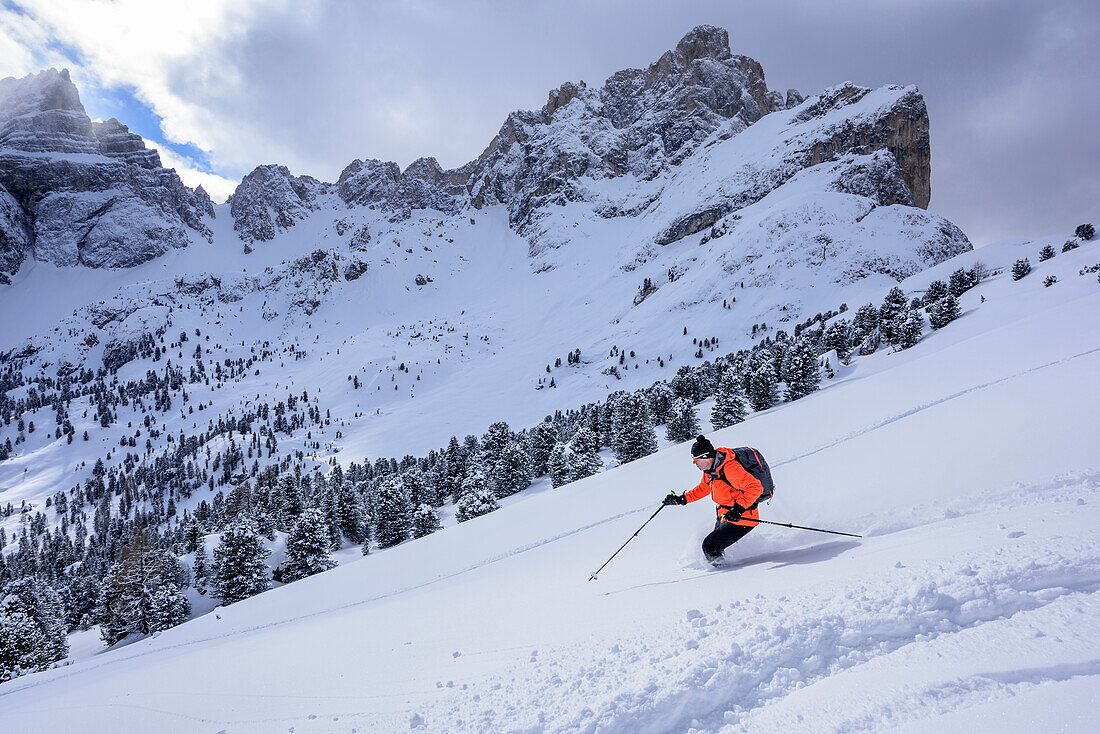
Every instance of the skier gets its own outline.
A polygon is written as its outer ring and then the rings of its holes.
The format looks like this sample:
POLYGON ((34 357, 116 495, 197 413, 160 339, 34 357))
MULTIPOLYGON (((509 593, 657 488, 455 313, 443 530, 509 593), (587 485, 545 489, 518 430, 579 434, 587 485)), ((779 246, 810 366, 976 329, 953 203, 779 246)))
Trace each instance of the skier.
POLYGON ((761 481, 748 472, 737 460, 735 452, 731 449, 722 447, 717 449, 701 434, 694 443, 691 450, 693 464, 703 472, 702 480, 697 486, 681 494, 670 492, 663 501, 663 505, 684 505, 710 495, 717 505, 717 518, 714 530, 702 541, 702 550, 707 560, 713 565, 720 565, 724 550, 742 538, 758 524, 759 515, 756 506, 764 490, 761 481))

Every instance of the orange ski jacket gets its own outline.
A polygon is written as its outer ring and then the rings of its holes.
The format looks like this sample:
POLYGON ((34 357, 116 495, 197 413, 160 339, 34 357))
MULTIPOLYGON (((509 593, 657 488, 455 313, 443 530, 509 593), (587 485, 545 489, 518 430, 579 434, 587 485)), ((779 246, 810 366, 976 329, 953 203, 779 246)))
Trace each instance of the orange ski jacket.
POLYGON ((763 487, 760 481, 749 473, 737 462, 733 450, 725 447, 716 449, 715 463, 711 469, 704 472, 701 482, 695 487, 683 494, 688 503, 696 501, 709 495, 718 506, 717 511, 719 517, 731 509, 735 503, 742 508, 749 508, 743 514, 741 519, 732 524, 747 526, 756 526, 759 518, 758 511, 754 505, 763 493, 763 487))

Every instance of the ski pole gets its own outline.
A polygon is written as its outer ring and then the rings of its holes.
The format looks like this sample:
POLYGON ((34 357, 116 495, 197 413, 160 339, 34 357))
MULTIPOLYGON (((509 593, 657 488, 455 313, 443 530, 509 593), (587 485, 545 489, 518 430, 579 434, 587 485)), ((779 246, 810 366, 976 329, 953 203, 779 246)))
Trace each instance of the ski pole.
POLYGON ((753 522, 762 523, 792 528, 808 530, 818 532, 834 534, 859 538, 863 536, 854 534, 836 531, 827 530, 804 526, 796 525, 788 523, 773 522, 764 520, 756 520, 749 518, 743 518, 753 522))
POLYGON ((636 531, 634 533, 604 564, 590 575, 589 581, 597 579, 597 574, 613 560, 613 559, 632 539, 638 535, 645 526, 662 510, 665 505, 661 504, 657 509, 645 523, 636 531))

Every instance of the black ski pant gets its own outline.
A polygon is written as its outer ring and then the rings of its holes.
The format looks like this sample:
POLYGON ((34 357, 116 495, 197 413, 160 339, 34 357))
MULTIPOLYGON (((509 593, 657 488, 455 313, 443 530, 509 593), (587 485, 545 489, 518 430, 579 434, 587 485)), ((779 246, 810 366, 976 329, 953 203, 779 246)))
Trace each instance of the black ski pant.
POLYGON ((723 521, 718 519, 714 529, 702 542, 702 549, 708 561, 712 561, 722 556, 724 550, 744 537, 754 526, 744 526, 723 521))

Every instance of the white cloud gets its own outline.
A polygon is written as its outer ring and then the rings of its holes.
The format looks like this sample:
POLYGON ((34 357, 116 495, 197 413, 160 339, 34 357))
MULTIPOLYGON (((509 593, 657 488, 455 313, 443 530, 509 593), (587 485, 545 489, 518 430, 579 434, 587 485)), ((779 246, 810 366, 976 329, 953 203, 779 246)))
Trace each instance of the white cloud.
POLYGON ((216 156, 220 150, 224 157, 235 131, 227 128, 216 110, 205 105, 201 95, 180 95, 178 79, 182 69, 220 96, 232 98, 241 82, 227 56, 259 15, 286 7, 288 0, 201 0, 184 3, 150 3, 144 0, 29 0, 22 5, 25 13, 3 12, 3 29, 20 31, 14 43, 24 49, 24 54, 10 54, 8 65, 23 65, 23 73, 38 70, 26 64, 68 66, 83 96, 118 87, 134 89, 134 96, 162 118, 162 131, 169 142, 190 143, 216 156), (56 50, 58 46, 75 51, 67 58, 56 50))

